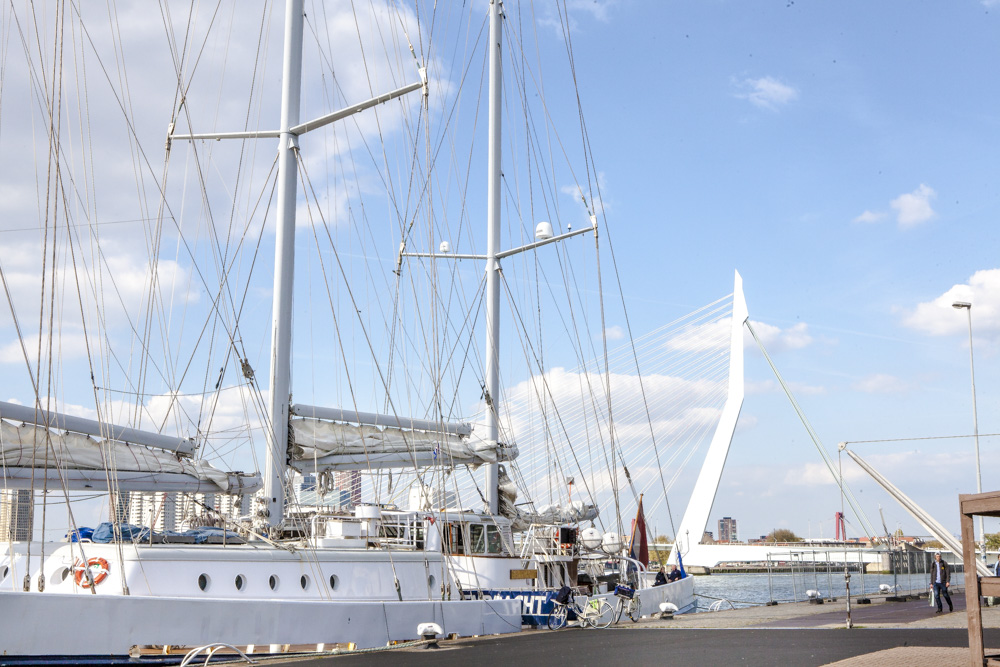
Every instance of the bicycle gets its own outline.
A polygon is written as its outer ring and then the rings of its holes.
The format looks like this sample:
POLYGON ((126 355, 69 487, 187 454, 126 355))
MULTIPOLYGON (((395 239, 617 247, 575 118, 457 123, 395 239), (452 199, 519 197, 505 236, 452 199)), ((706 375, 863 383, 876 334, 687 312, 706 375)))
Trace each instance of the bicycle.
POLYGON ((575 597, 571 596, 567 602, 563 603, 553 600, 554 607, 547 620, 549 630, 558 630, 566 625, 570 609, 574 612, 581 626, 605 629, 615 621, 615 611, 608 601, 602 598, 589 598, 582 606, 577 602, 575 597))
POLYGON ((618 585, 615 589, 615 595, 618 599, 615 610, 615 624, 619 621, 625 612, 632 622, 638 622, 641 616, 641 604, 635 590, 631 586, 618 585))

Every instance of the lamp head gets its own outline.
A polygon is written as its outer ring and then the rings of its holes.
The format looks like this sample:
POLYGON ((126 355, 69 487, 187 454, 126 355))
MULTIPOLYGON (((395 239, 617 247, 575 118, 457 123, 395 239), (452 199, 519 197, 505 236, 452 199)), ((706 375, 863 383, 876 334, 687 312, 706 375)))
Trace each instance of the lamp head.
POLYGON ((959 301, 952 303, 952 307, 956 309, 961 309, 966 308, 971 309, 972 304, 970 302, 959 301))

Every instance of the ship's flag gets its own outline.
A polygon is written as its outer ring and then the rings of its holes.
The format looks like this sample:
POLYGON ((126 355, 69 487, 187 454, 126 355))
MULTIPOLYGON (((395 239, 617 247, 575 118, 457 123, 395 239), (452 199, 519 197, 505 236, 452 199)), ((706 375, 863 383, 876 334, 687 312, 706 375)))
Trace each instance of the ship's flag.
POLYGON ((640 495, 636 517, 632 523, 632 531, 630 540, 629 557, 639 561, 644 565, 648 567, 649 561, 649 555, 646 526, 642 502, 642 495, 640 495))

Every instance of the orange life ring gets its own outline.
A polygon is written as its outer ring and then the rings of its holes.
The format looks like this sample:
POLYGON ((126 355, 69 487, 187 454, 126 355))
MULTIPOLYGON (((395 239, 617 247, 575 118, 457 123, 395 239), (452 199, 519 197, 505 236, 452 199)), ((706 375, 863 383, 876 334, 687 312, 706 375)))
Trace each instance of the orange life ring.
POLYGON ((81 559, 74 564, 75 582, 78 586, 85 588, 90 588, 92 579, 95 586, 101 583, 108 577, 110 569, 107 560, 103 558, 95 557, 87 560, 85 565, 81 559), (85 575, 88 570, 90 571, 90 579, 85 575))

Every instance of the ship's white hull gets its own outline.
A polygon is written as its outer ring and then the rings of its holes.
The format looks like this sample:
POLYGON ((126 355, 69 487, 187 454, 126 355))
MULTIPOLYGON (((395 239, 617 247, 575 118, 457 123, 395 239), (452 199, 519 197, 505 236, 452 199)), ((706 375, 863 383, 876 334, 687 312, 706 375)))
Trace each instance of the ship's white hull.
POLYGON ((695 610, 696 602, 694 591, 694 576, 688 576, 680 580, 659 586, 639 589, 635 592, 640 601, 640 615, 647 616, 660 613, 660 604, 665 602, 675 604, 679 610, 675 613, 685 613, 695 610))
POLYGON ((11 656, 126 656, 135 647, 155 645, 196 646, 219 642, 238 645, 355 643, 359 648, 385 646, 389 641, 416 639, 418 623, 437 622, 446 634, 455 633, 465 636, 520 632, 521 604, 513 600, 417 601, 396 602, 269 600, 258 599, 228 600, 168 597, 83 595, 2 591, 0 595, 0 619, 36 619, 32 623, 0 623, 0 654, 11 656))
POLYGON ((133 648, 154 645, 190 647, 219 642, 240 646, 301 645, 353 643, 359 647, 385 646, 390 641, 416 639, 419 623, 437 622, 445 633, 465 636, 517 632, 521 629, 521 603, 513 600, 458 600, 459 590, 450 580, 440 552, 316 548, 278 549, 264 544, 221 546, 78 544, 44 544, 45 566, 39 569, 37 558, 44 546, 34 542, 29 569, 26 543, 17 543, 12 551, 0 547, 0 618, 22 620, 0 624, 0 656, 126 656, 133 648), (84 553, 90 561, 100 561, 106 574, 94 577, 94 593, 80 568, 84 553), (30 570, 31 592, 21 592, 23 575, 30 570), (41 572, 45 575, 44 591, 38 591, 41 572))

